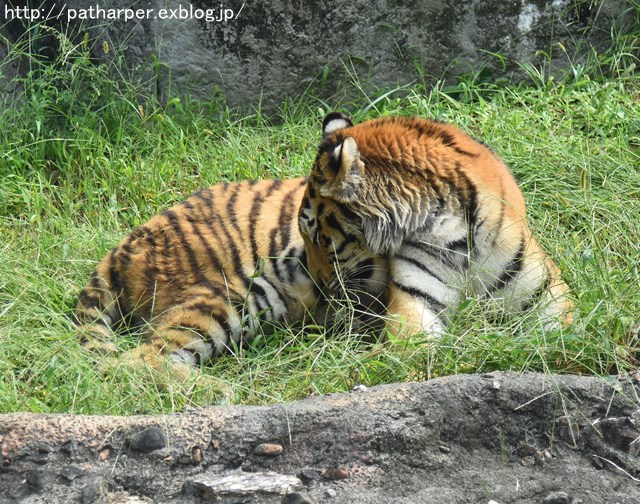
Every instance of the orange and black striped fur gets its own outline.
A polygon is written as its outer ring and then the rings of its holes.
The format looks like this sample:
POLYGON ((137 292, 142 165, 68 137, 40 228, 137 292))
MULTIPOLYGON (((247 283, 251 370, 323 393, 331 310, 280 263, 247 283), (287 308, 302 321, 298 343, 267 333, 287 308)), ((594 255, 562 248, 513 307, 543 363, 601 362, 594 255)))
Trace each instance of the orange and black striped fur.
MULTIPOLYGON (((123 321, 145 325, 149 340, 127 354, 126 358, 135 363, 140 357, 153 366, 159 365, 167 355, 178 367, 196 365, 251 339, 255 333, 271 323, 301 321, 310 310, 322 323, 327 313, 327 303, 318 299, 319 291, 307 271, 304 243, 299 233, 296 216, 306 187, 306 178, 287 180, 251 181, 218 185, 201 191, 135 229, 100 262, 80 295, 75 315, 83 343, 89 348, 115 351, 113 325, 123 321)), ((386 272, 364 265, 360 268, 369 281, 366 287, 373 296, 381 293, 386 282, 386 272)))
POLYGON ((299 214, 299 224, 306 246, 309 270, 320 286, 330 291, 336 287, 339 278, 350 276, 350 251, 354 248, 387 258, 390 278, 384 297, 389 315, 388 330, 399 335, 423 331, 433 334, 442 333, 449 315, 466 296, 494 299, 507 312, 520 311, 540 302, 544 328, 553 329, 570 323, 572 304, 567 297, 568 288, 561 278, 559 269, 545 254, 531 233, 526 220, 524 199, 514 178, 505 164, 493 151, 452 125, 420 118, 390 117, 367 121, 354 126, 346 116, 333 112, 324 120, 323 135, 299 214))

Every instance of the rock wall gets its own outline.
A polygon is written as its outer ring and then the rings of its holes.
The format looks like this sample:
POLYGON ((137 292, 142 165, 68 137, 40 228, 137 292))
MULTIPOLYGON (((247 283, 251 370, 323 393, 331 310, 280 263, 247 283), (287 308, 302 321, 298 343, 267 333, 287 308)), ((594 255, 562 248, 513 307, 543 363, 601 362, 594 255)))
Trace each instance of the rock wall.
MULTIPOLYGON (((307 2, 300 0, 284 0, 245 2, 234 0, 210 3, 199 0, 174 2, 162 0, 104 0, 98 4, 82 0, 70 0, 63 4, 53 0, 45 0, 35 14, 68 32, 71 26, 81 37, 87 29, 95 41, 93 52, 98 59, 123 58, 136 75, 144 75, 148 83, 165 99, 171 96, 188 94, 205 100, 223 96, 231 107, 276 107, 289 97, 296 97, 310 88, 315 96, 330 97, 345 82, 357 83, 366 92, 375 95, 376 90, 418 82, 432 83, 443 78, 452 81, 462 73, 476 73, 486 67, 493 77, 517 77, 520 63, 539 63, 542 57, 549 57, 549 68, 566 67, 571 61, 578 62, 594 47, 606 46, 612 24, 625 22, 622 14, 629 4, 626 0, 469 0, 464 2, 404 0, 393 2, 385 0, 339 0, 328 2, 307 2)), ((0 20, 16 17, 17 11, 0 7, 0 20)), ((24 17, 36 18, 34 14, 19 12, 25 25, 24 17)), ((13 0, 6 5, 21 5, 20 1, 13 0)))

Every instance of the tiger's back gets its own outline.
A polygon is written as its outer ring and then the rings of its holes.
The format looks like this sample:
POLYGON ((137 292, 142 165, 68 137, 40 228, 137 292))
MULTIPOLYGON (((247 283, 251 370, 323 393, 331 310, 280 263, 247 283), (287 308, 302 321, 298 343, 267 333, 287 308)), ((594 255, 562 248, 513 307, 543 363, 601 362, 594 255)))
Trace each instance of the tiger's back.
POLYGON ((75 314, 84 343, 89 348, 114 350, 112 326, 122 320, 146 324, 149 341, 133 351, 130 359, 143 358, 155 366, 163 354, 170 355, 174 361, 197 364, 251 338, 263 323, 299 320, 318 302, 318 291, 306 270, 306 256, 295 218, 307 181, 300 178, 288 180, 251 181, 218 185, 201 191, 135 229, 100 262, 80 295, 75 314))

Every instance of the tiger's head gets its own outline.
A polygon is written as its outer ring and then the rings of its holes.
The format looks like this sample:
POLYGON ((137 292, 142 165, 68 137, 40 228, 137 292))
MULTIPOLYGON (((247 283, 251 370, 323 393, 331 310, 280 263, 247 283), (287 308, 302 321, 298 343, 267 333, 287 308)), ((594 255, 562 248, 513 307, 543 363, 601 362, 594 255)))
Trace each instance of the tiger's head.
POLYGON ((354 139, 343 134, 353 126, 349 118, 341 114, 333 113, 325 118, 323 125, 323 138, 299 212, 299 228, 305 243, 309 271, 320 287, 332 294, 357 291, 378 296, 384 291, 387 282, 388 270, 386 256, 371 251, 366 242, 360 216, 352 210, 352 203, 360 197, 362 190, 363 165, 354 139))

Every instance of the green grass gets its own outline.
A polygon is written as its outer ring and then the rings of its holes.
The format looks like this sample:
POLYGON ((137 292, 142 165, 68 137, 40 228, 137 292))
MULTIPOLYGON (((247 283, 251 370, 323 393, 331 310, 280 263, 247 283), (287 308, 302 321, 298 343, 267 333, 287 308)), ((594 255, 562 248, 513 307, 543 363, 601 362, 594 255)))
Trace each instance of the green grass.
POLYGON ((320 136, 321 120, 329 107, 310 97, 286 105, 274 120, 257 113, 239 118, 217 104, 192 104, 174 100, 163 106, 144 90, 144 85, 114 78, 107 68, 92 65, 80 47, 69 47, 57 71, 33 57, 31 74, 23 80, 25 98, 0 106, 0 411, 21 411, 126 414, 176 411, 187 405, 204 405, 224 402, 262 404, 345 390, 359 383, 370 385, 459 373, 504 370, 609 374, 635 369, 640 317, 640 77, 628 68, 636 62, 625 45, 625 57, 610 55, 604 62, 618 65, 615 78, 591 77, 587 68, 564 79, 538 81, 535 86, 508 87, 462 80, 455 88, 413 88, 341 104, 358 120, 388 114, 416 114, 454 122, 492 146, 512 166, 528 202, 532 227, 548 253, 558 262, 577 302, 575 324, 563 332, 544 334, 530 317, 492 324, 474 300, 465 302, 446 336, 434 343, 416 339, 397 345, 364 341, 355 333, 332 334, 322 328, 285 328, 256 342, 236 356, 223 357, 185 383, 156 371, 115 368, 102 374, 75 338, 69 318, 77 294, 98 260, 132 228, 197 189, 220 181, 302 175, 309 171, 320 136))

